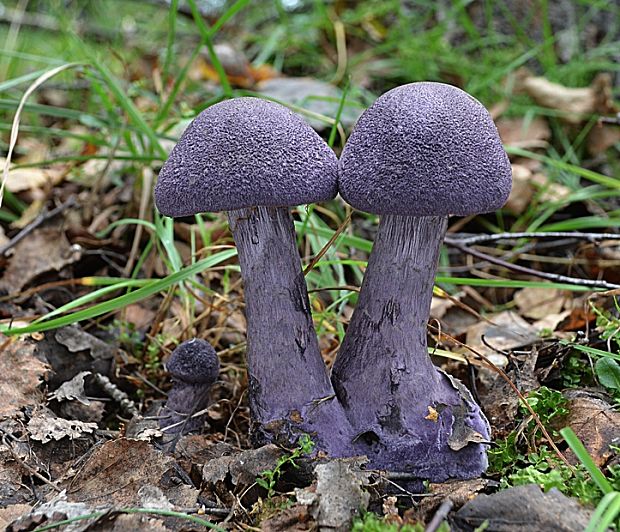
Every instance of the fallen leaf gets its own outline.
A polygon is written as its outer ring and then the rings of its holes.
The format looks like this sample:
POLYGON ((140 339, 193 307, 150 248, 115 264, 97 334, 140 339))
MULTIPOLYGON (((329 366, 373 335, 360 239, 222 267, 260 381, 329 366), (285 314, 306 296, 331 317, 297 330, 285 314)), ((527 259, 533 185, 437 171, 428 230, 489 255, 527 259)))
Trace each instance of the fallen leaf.
POLYGON ((601 154, 611 147, 620 142, 620 127, 613 125, 602 125, 600 124, 593 127, 588 134, 587 143, 588 150, 591 155, 596 156, 601 154))
MULTIPOLYGON (((30 168, 10 168, 5 186, 8 190, 14 193, 52 187, 62 182, 66 174, 65 170, 55 169, 48 169, 34 167, 30 168)), ((0 167, 4 167, 6 160, 0 156, 0 167)))
MULTIPOLYGON (((600 467, 604 466, 614 454, 610 447, 620 434, 620 412, 616 412, 609 404, 585 391, 573 390, 564 393, 569 400, 568 408, 570 414, 562 421, 562 426, 569 426, 580 439, 595 462, 600 467)), ((576 465, 580 460, 568 449, 565 453, 568 460, 576 465)))
POLYGON ((53 271, 58 271, 67 266, 76 262, 80 257, 80 251, 72 247, 62 230, 55 226, 47 226, 35 230, 28 237, 21 240, 13 247, 13 254, 3 276, 0 280, 0 286, 12 294, 18 292, 37 277, 42 274, 53 271))
MULTIPOLYGON (((0 404, 0 419, 20 415, 20 411, 23 407, 37 405, 43 400, 38 388, 48 371, 49 367, 34 356, 35 346, 34 344, 18 340, 13 340, 8 344, 0 355, 0 404)), ((0 342, 5 343, 7 338, 0 334, 0 342)))
POLYGON ((521 117, 517 118, 500 118, 495 122, 503 144, 513 146, 524 148, 538 148, 545 147, 548 141, 551 137, 551 132, 546 120, 541 117, 537 117, 530 119, 521 117))
POLYGON ((14 504, 1 508, 0 509, 0 529, 4 530, 8 529, 9 524, 17 519, 21 516, 30 512, 31 506, 27 504, 14 504))
MULTIPOLYGON (((260 93, 275 100, 301 108, 315 114, 330 118, 336 118, 342 96, 342 91, 333 85, 322 81, 307 77, 299 78, 276 78, 260 82, 257 87, 260 93)), ((339 119, 345 127, 353 126, 363 111, 363 107, 355 105, 348 96, 339 119)), ((311 126, 319 131, 332 126, 327 122, 318 118, 299 113, 311 126)))
POLYGON ((53 440, 59 441, 66 437, 72 440, 76 439, 83 435, 92 433, 98 428, 96 423, 87 423, 75 420, 68 420, 55 416, 50 410, 43 408, 39 408, 35 412, 27 424, 27 429, 31 439, 45 444, 53 440))
POLYGON ((531 180, 533 174, 530 169, 523 165, 517 164, 512 164, 512 175, 513 179, 511 192, 505 206, 508 209, 514 214, 522 214, 530 205, 535 193, 535 190, 531 180))
POLYGON ((487 356, 496 364, 506 365, 508 359, 500 352, 508 351, 529 345, 539 339, 538 331, 518 314, 511 311, 506 311, 489 317, 490 322, 480 322, 468 328, 466 338, 466 345, 487 356))
POLYGON ((86 376, 91 375, 91 371, 82 371, 70 380, 64 383, 56 390, 48 395, 48 400, 54 400, 59 402, 66 401, 72 401, 76 400, 84 405, 89 405, 91 402, 86 396, 84 388, 84 380, 86 376))
POLYGON ((534 319, 541 319, 551 314, 559 313, 564 306, 567 296, 565 291, 552 288, 528 288, 517 291, 514 296, 514 301, 521 314, 526 317, 534 319))
POLYGON ((597 75, 589 87, 579 88, 571 88, 550 81, 543 77, 534 76, 527 68, 522 68, 517 71, 514 87, 516 93, 527 93, 535 102, 541 106, 561 111, 560 117, 568 123, 578 124, 584 120, 588 119, 594 114, 610 114, 616 112, 617 108, 612 97, 612 79, 609 73, 601 73, 597 75))
POLYGON ((569 187, 550 180, 548 177, 541 173, 534 173, 531 177, 530 182, 539 190, 538 199, 539 202, 560 202, 566 200, 570 195, 572 191, 569 187))
POLYGON ((36 344, 36 353, 39 358, 46 360, 52 369, 52 372, 47 379, 51 389, 57 388, 71 379, 81 371, 90 371, 110 377, 115 353, 115 347, 84 331, 80 326, 76 324, 44 333, 44 338, 36 344))
POLYGON ((107 442, 96 449, 76 475, 66 487, 69 500, 77 502, 87 501, 94 506, 107 505, 126 507, 140 505, 139 489, 147 485, 159 487, 172 504, 183 507, 193 507, 197 500, 198 491, 182 483, 178 478, 174 458, 156 450, 147 442, 122 438, 117 440, 107 442), (169 477, 174 477, 180 481, 175 482, 169 477))
POLYGON ((500 491, 492 495, 479 495, 471 501, 465 504, 454 516, 454 520, 458 527, 468 530, 477 529, 485 525, 486 530, 500 530, 504 532, 520 532, 524 530, 531 532, 547 532, 552 530, 558 532, 581 532, 586 529, 590 518, 591 512, 582 507, 577 501, 566 496, 554 488, 545 494, 537 485, 532 485, 519 486, 500 491))

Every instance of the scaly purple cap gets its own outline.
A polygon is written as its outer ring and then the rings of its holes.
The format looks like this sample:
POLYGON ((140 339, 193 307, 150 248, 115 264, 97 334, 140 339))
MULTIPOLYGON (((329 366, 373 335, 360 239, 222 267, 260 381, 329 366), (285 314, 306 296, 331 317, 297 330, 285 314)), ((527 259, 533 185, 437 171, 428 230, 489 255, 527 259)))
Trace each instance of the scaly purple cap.
POLYGON ((337 159, 334 153, 313 129, 300 117, 282 105, 256 98, 237 98, 213 105, 198 115, 185 131, 161 170, 155 189, 155 200, 157 207, 162 214, 173 217, 187 216, 202 212, 217 212, 258 206, 275 207, 286 207, 329 200, 335 197, 337 190, 337 159))
POLYGON ((200 384, 209 385, 213 383, 217 380, 219 372, 219 360, 215 351, 209 342, 201 339, 193 339, 182 343, 174 350, 166 366, 169 372, 174 379, 178 381, 190 384, 200 384))
POLYGON ((467 215, 488 212, 499 209, 506 201, 510 192, 512 179, 511 167, 492 119, 482 104, 462 90, 446 84, 430 82, 419 82, 398 87, 384 94, 360 117, 341 155, 339 171, 339 191, 343 198, 354 207, 365 212, 417 216, 467 215))

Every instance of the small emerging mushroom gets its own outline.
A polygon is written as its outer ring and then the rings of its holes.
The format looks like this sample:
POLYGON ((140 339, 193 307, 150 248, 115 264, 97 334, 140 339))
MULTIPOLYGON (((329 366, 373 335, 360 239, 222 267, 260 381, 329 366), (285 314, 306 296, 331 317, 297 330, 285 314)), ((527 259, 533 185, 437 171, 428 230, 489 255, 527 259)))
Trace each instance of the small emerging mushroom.
POLYGON ((166 434, 184 434, 199 430, 204 422, 204 415, 192 417, 192 415, 206 408, 209 401, 209 390, 218 378, 219 370, 219 360, 213 347, 207 341, 199 339, 193 339, 182 343, 173 351, 166 366, 172 378, 173 386, 168 395, 168 399, 160 417, 160 428, 170 427, 166 434))
POLYGON ((337 400, 318 346, 289 207, 332 199, 337 194, 337 159, 332 150, 301 118, 282 105, 256 98, 238 98, 213 105, 202 112, 185 131, 160 172, 155 191, 156 206, 165 215, 177 217, 206 212, 228 211, 229 224, 236 244, 244 283, 247 325, 247 360, 249 379, 249 397, 255 444, 281 439, 291 441, 301 432, 311 433, 318 447, 334 455, 342 455, 351 438, 350 426, 337 400))
POLYGON ((435 367, 427 352, 427 324, 438 258, 449 215, 470 215, 498 210, 507 199, 511 186, 511 168, 492 118, 480 103, 462 90, 445 84, 422 82, 398 87, 381 96, 360 118, 345 147, 340 161, 339 190, 345 200, 359 210, 382 215, 357 304, 332 372, 334 388, 358 437, 373 445, 369 455, 372 467, 411 472, 419 477, 438 482, 451 478, 467 478, 480 475, 487 467, 485 446, 490 430, 486 419, 464 386, 435 367))

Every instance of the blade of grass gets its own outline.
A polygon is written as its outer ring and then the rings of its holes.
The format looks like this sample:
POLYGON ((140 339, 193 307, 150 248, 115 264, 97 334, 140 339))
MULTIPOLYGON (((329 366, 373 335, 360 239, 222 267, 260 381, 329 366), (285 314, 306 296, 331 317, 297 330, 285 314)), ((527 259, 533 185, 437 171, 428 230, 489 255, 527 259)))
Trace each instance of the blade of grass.
POLYGON ((567 340, 561 340, 560 343, 562 345, 566 345, 571 347, 578 351, 580 351, 590 355, 605 357, 620 361, 620 354, 618 354, 579 344, 574 343, 567 340))
POLYGON ((612 523, 620 514, 620 492, 613 492, 605 495, 598 505, 589 522, 585 532, 606 532, 612 523))
POLYGON ((94 53, 90 52, 90 56, 94 67, 102 77, 119 104, 127 114, 135 126, 149 139, 152 150, 159 156, 165 158, 167 157, 167 153, 160 144, 159 139, 155 132, 146 122, 141 113, 134 104, 132 100, 126 95, 116 78, 105 65, 96 58, 94 53))
POLYGON ((175 517, 186 520, 216 531, 217 532, 225 532, 224 529, 209 521, 196 516, 170 510, 143 508, 122 508, 117 510, 111 509, 78 516, 72 518, 54 522, 34 529, 34 532, 42 532, 84 520, 100 518, 112 512, 131 514, 137 513, 158 515, 166 517, 175 517))
POLYGON ((47 71, 41 75, 30 85, 21 98, 14 116, 11 132, 8 150, 3 170, 2 182, 0 186, 0 207, 2 204, 4 191, 9 172, 12 155, 17 141, 19 129, 21 114, 28 98, 35 90, 49 79, 66 70, 83 66, 83 63, 67 63, 47 71))
POLYGON ((232 97, 233 91, 223 66, 215 52, 212 39, 212 32, 206 25, 200 12, 197 7, 195 0, 187 0, 197 28, 202 38, 203 43, 207 48, 212 65, 217 73, 225 96, 229 98, 232 97))
POLYGON ((542 162, 557 169, 573 173, 595 183, 606 186, 610 188, 620 188, 620 179, 603 175, 597 172, 587 169, 559 160, 540 154, 512 146, 505 146, 507 153, 542 162))
POLYGON ((16 335, 49 330, 64 326, 111 312, 116 311, 128 305, 142 300, 185 280, 190 277, 208 268, 216 265, 236 255, 236 249, 220 251, 216 254, 201 260, 162 279, 154 280, 147 285, 141 287, 134 291, 101 303, 92 307, 58 318, 19 328, 12 328, 4 324, 0 325, 0 331, 8 335, 16 335))

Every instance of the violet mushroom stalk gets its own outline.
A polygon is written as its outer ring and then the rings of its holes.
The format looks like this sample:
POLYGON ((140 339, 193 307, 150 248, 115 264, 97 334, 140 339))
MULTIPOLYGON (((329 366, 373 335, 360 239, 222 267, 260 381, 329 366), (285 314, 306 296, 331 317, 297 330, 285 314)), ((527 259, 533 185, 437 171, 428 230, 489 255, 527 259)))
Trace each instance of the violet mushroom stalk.
POLYGON ((219 360, 213 347, 207 341, 199 339, 193 339, 182 343, 173 351, 166 365, 173 381, 173 388, 169 391, 167 401, 160 415, 160 428, 167 429, 165 434, 184 434, 199 430, 204 423, 205 415, 193 417, 194 414, 203 410, 208 406, 210 389, 217 379, 219 374, 219 360))
POLYGON ((339 191, 345 200, 359 210, 382 215, 356 307, 333 368, 332 379, 337 394, 358 437, 372 446, 368 452, 372 467, 411 472, 418 477, 437 482, 452 478, 471 478, 483 472, 487 465, 485 443, 489 438, 489 424, 464 385, 434 367, 427 351, 427 324, 438 258, 449 215, 468 215, 496 210, 505 203, 511 188, 511 168, 492 118, 479 102, 458 88, 439 83, 421 82, 398 87, 381 96, 360 118, 346 145, 340 160, 339 191))
POLYGON ((247 326, 247 362, 249 378, 249 403, 254 424, 252 432, 255 444, 283 440, 290 442, 301 432, 310 433, 320 449, 341 456, 351 439, 350 427, 337 400, 318 346, 289 207, 332 199, 337 194, 337 159, 332 150, 302 118, 279 104, 255 98, 239 98, 222 102, 207 108, 189 125, 161 170, 155 190, 156 205, 162 214, 178 217, 207 212, 227 211, 231 230, 237 247, 244 285, 247 326))

